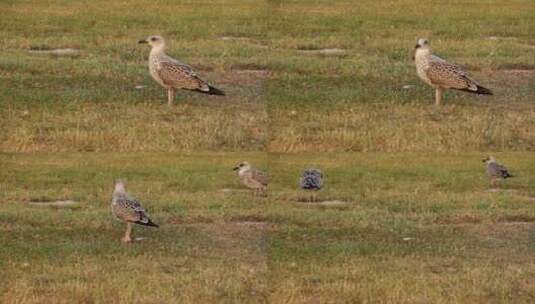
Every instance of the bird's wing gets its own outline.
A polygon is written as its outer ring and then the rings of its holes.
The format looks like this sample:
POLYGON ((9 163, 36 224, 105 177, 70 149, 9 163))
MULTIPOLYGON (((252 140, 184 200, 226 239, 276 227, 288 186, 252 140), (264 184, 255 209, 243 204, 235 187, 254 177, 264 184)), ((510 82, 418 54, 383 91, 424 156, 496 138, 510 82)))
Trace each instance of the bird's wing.
POLYGON ((497 169, 500 173, 500 175, 504 177, 510 175, 510 173, 509 173, 507 168, 504 166, 500 164, 496 163, 497 167, 497 169))
POLYGON ((477 91, 478 89, 478 85, 475 81, 468 77, 464 71, 459 67, 444 60, 438 57, 434 57, 429 63, 429 68, 425 71, 427 76, 432 83, 440 86, 446 88, 450 88, 462 90, 477 91))
POLYGON ((251 170, 251 178, 256 181, 265 186, 267 186, 269 182, 269 178, 267 174, 264 172, 257 170, 251 170))
POLYGON ((160 69, 158 70, 158 74, 164 84, 177 88, 192 90, 210 91, 210 89, 207 83, 199 78, 190 66, 177 61, 160 61, 160 69))
POLYGON ((502 177, 506 175, 509 175, 508 169, 504 166, 496 162, 490 162, 487 167, 487 171, 490 176, 495 176, 502 177))
POLYGON ((122 196, 124 197, 119 197, 116 201, 117 207, 116 212, 118 216, 124 220, 134 222, 148 223, 150 220, 145 210, 139 201, 132 197, 126 196, 122 196))

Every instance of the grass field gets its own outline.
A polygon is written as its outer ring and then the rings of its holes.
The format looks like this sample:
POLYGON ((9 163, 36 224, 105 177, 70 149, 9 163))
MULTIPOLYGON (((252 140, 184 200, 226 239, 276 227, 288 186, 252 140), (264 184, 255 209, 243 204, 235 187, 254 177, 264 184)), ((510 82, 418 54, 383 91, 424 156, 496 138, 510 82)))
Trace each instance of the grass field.
POLYGON ((73 154, 2 154, 0 205, 0 265, 3 269, 0 284, 0 303, 78 302, 191 303, 207 302, 280 303, 368 302, 379 303, 530 303, 535 296, 535 264, 533 258, 535 242, 535 161, 531 154, 511 153, 499 155, 517 176, 504 183, 502 192, 489 192, 479 153, 454 157, 406 154, 401 155, 340 153, 330 155, 314 154, 274 154, 268 159, 262 153, 202 153, 198 155, 77 153, 73 154), (135 227, 133 236, 146 238, 131 245, 120 243, 125 226, 112 218, 109 206, 113 177, 122 176, 129 180, 128 190, 141 199, 160 228, 135 227), (268 198, 253 198, 239 183, 231 169, 234 163, 247 158, 272 174, 273 183, 268 198), (323 201, 341 200, 342 205, 321 207, 299 203, 305 196, 296 189, 299 172, 312 163, 326 173, 326 187, 317 197, 323 201), (71 198, 81 204, 68 208, 34 207, 30 202, 71 198))
POLYGON ((390 1, 120 1, 9 0, 0 2, 0 295, 1 303, 535 303, 535 37, 535 2, 529 0, 427 1, 406 0, 390 1), (149 77, 146 60, 150 50, 136 41, 157 33, 169 41, 169 54, 191 64, 200 75, 228 93, 223 98, 178 91, 173 108, 166 105, 166 92, 149 77), (447 91, 442 108, 434 107, 434 91, 417 78, 411 56, 417 37, 428 37, 435 53, 463 66, 476 79, 495 92, 494 96, 478 96, 447 91), (126 246, 120 242, 125 226, 112 217, 109 206, 115 178, 127 180, 127 190, 144 202, 158 229, 135 226, 133 236, 142 239, 126 246), (245 159, 270 173, 269 196, 254 198, 240 183, 231 168, 245 159), (319 203, 306 203, 307 194, 297 190, 298 175, 307 167, 321 168, 326 176, 326 186, 318 195, 319 203), (504 182, 500 191, 490 191, 481 158, 491 153, 510 168, 515 177, 504 182), (46 204, 59 200, 73 200, 73 206, 51 207, 46 204), (58 49, 71 49, 69 54, 46 53, 58 49))
POLYGON ((39 1, 3 2, 0 7, 6 13, 0 22, 1 45, 0 76, 1 127, 0 150, 13 152, 58 151, 259 151, 268 149, 273 152, 350 151, 425 152, 526 150, 535 148, 535 133, 531 127, 535 122, 535 74, 533 1, 475 1, 471 4, 452 2, 435 4, 431 1, 270 1, 265 3, 253 1, 137 1, 127 2, 94 1, 90 4, 78 1, 39 1), (175 108, 166 108, 166 92, 150 79, 145 65, 149 50, 136 41, 150 34, 162 34, 170 43, 169 52, 194 66, 201 75, 228 92, 224 98, 179 92, 175 108), (447 92, 443 109, 433 107, 433 90, 418 79, 411 58, 416 38, 427 35, 436 53, 463 66, 478 80, 495 91, 494 97, 480 97, 459 92, 447 92), (30 53, 31 49, 49 49, 72 48, 78 51, 75 55, 65 56, 30 53), (313 53, 324 48, 338 48, 344 52, 339 56, 320 55, 313 53))
POLYGON ((263 68, 268 54, 262 43, 221 40, 229 36, 261 37, 264 27, 262 20, 265 9, 251 2, 238 2, 227 9, 223 1, 213 3, 134 1, 125 2, 93 1, 90 5, 83 1, 26 1, 0 3, 0 10, 6 13, 0 21, 0 33, 2 37, 0 68, 0 111, 1 119, 0 150, 30 152, 39 151, 140 151, 261 150, 265 147, 267 118, 262 94, 263 82, 267 75, 263 68), (149 49, 137 43, 138 39, 159 33, 169 40, 169 52, 173 55, 192 65, 201 75, 226 91, 228 97, 212 97, 184 92, 178 93, 176 99, 177 106, 171 109, 166 106, 166 91, 153 81, 148 74, 147 60, 149 49), (79 52, 68 56, 31 53, 31 49, 51 49, 72 48, 79 52))
POLYGON ((271 127, 269 150, 282 152, 339 151, 433 151, 522 150, 534 148, 535 134, 528 126, 535 124, 535 41, 532 34, 535 29, 535 20, 530 16, 535 7, 534 1, 424 1, 402 0, 398 1, 282 1, 272 9, 279 18, 271 19, 269 36, 273 51, 270 63, 273 71, 267 85, 266 94, 271 127), (495 97, 480 97, 460 92, 447 92, 444 107, 438 110, 433 106, 434 90, 418 79, 412 59, 414 46, 418 37, 428 37, 435 53, 464 67, 478 80, 494 90, 495 97), (338 56, 325 56, 310 51, 335 48, 346 52, 338 56))

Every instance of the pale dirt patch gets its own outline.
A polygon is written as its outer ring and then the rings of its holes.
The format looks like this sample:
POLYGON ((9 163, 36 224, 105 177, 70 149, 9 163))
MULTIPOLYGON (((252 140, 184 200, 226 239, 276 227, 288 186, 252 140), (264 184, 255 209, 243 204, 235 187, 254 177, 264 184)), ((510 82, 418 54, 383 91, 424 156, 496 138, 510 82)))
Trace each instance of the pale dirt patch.
POLYGON ((69 48, 61 48, 57 49, 32 49, 28 50, 28 52, 38 54, 44 54, 63 55, 72 55, 77 54, 81 51, 75 49, 69 48))
POLYGON ((325 201, 307 202, 297 202, 297 204, 302 206, 309 207, 345 207, 349 205, 349 202, 338 200, 323 200, 325 201))
POLYGON ((509 84, 513 86, 524 86, 534 82, 535 80, 535 69, 524 69, 505 69, 500 71, 509 84))
POLYGON ((77 206, 81 203, 71 200, 59 200, 57 201, 35 201, 29 202, 30 207, 31 206, 38 207, 57 207, 55 208, 70 207, 77 206))
POLYGON ((308 54, 320 55, 327 56, 342 56, 347 54, 347 51, 343 49, 337 48, 326 48, 322 49, 305 49, 297 50, 301 53, 308 54))
POLYGON ((225 193, 240 193, 247 192, 251 191, 251 190, 244 188, 238 188, 240 189, 234 188, 221 188, 223 189, 219 189, 218 192, 225 193))
POLYGON ((475 214, 459 214, 461 215, 447 216, 441 217, 436 220, 436 223, 440 225, 453 225, 474 224, 478 224, 482 222, 482 221, 479 215, 475 214))
POLYGON ((222 36, 218 38, 218 40, 225 41, 254 41, 254 40, 248 37, 232 36, 222 36))
POLYGON ((498 222, 517 224, 524 224, 535 223, 535 217, 527 215, 506 215, 498 218, 498 222))
POLYGON ((268 70, 262 69, 252 67, 250 68, 237 69, 233 69, 230 71, 225 73, 222 79, 220 79, 218 83, 225 84, 229 84, 243 86, 257 86, 261 84, 268 76, 268 70))
POLYGON ((265 230, 272 227, 272 224, 266 222, 256 221, 241 221, 239 222, 235 222, 236 225, 240 226, 249 227, 255 229, 265 230))

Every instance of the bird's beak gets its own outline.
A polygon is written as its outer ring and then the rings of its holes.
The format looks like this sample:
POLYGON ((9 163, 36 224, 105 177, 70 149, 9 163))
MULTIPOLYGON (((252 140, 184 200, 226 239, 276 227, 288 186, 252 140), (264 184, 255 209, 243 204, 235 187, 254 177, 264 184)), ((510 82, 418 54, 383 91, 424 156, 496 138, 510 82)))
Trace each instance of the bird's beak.
POLYGON ((235 167, 234 166, 233 171, 239 170, 239 167, 235 167))
POLYGON ((417 49, 421 46, 418 44, 416 46, 415 44, 415 49, 417 49))
POLYGON ((144 44, 149 42, 145 39, 140 40, 137 42, 140 44, 144 44))
POLYGON ((482 159, 482 162, 486 162, 490 159, 489 158, 486 158, 482 159))

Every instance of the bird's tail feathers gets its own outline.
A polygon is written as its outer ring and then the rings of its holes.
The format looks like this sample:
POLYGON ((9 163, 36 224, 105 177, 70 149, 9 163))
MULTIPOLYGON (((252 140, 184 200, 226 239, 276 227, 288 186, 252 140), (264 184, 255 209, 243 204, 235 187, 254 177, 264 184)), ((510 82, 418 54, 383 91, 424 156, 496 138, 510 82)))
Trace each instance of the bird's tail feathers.
POLYGON ((466 92, 475 93, 473 94, 489 95, 493 95, 493 93, 491 90, 479 85, 476 85, 477 90, 463 89, 459 89, 466 92))
POLYGON ((219 95, 223 96, 226 94, 223 91, 217 88, 210 85, 209 86, 209 91, 207 93, 211 95, 219 95))
POLYGON ((208 86, 208 90, 204 89, 197 89, 193 91, 195 91, 206 94, 213 95, 217 95, 224 96, 225 94, 223 91, 217 88, 210 85, 206 85, 208 86))
POLYGON ((154 227, 158 227, 160 226, 155 223, 151 221, 153 220, 148 219, 148 222, 144 222, 140 221, 135 222, 135 223, 146 226, 154 227))

